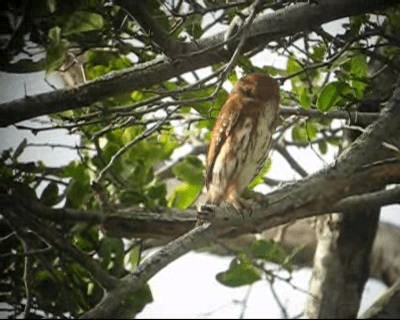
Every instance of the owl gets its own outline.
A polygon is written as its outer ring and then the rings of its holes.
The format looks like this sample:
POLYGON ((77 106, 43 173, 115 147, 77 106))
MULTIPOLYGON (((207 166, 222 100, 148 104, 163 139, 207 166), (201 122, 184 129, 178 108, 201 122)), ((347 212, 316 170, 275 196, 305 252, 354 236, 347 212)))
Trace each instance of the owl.
POLYGON ((262 168, 268 155, 271 145, 272 135, 277 125, 280 99, 278 82, 266 74, 258 73, 252 73, 245 76, 237 82, 218 116, 214 125, 206 159, 206 175, 205 179, 206 193, 206 204, 218 205, 225 204, 231 205, 239 212, 248 207, 241 198, 241 194, 262 168))

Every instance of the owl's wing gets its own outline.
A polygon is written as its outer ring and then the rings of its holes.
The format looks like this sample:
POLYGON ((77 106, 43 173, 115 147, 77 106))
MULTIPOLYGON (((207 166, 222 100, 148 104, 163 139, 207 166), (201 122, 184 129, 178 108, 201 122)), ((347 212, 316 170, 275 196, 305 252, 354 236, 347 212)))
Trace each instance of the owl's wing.
POLYGON ((235 94, 235 96, 229 98, 227 102, 225 103, 218 116, 212 132, 212 135, 207 154, 207 161, 205 183, 207 190, 212 178, 212 174, 215 162, 220 152, 222 147, 228 138, 232 133, 234 129, 237 124, 240 117, 240 111, 242 107, 242 102, 239 96, 235 94))

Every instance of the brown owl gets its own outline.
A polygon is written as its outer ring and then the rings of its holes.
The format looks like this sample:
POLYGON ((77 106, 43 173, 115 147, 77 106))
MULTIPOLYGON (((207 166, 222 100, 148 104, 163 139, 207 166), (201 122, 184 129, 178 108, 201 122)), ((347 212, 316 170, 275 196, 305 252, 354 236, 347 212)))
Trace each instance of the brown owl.
POLYGON ((245 76, 237 82, 217 118, 212 132, 212 136, 208 150, 206 162, 206 174, 205 181, 207 192, 206 204, 219 205, 223 203, 228 203, 238 210, 244 209, 246 205, 240 197, 243 191, 263 167, 271 146, 272 137, 278 121, 279 105, 279 87, 278 82, 266 74, 258 73, 253 73, 245 76))

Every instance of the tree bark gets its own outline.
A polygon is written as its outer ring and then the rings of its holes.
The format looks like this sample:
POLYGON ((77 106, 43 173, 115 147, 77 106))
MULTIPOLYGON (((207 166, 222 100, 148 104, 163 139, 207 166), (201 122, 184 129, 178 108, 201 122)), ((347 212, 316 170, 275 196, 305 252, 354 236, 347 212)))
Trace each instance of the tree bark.
MULTIPOLYGON (((370 270, 369 257, 379 222, 380 206, 373 206, 366 208, 346 208, 340 213, 325 217, 318 221, 317 235, 319 239, 314 260, 313 274, 310 283, 310 294, 305 313, 308 318, 353 318, 357 316, 365 283, 368 279, 370 270)), ((389 69, 374 79, 363 101, 358 108, 360 112, 379 112, 379 102, 391 92, 390 86, 381 87, 381 83, 394 83, 397 77, 396 73, 389 69)), ((345 148, 353 142, 361 135, 358 131, 345 130, 344 143, 345 148)), ((370 74, 375 74, 382 66, 382 62, 371 60, 369 67, 370 74)), ((388 152, 383 152, 378 155, 377 160, 383 159, 388 156, 388 152)), ((383 49, 379 48, 377 52, 382 53, 383 49)))

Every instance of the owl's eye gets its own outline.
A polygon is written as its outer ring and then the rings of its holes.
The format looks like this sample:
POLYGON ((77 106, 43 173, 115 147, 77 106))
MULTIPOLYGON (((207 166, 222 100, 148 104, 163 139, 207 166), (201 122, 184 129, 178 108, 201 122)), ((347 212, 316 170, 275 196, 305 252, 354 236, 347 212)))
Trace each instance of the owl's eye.
POLYGON ((252 97, 254 96, 252 92, 251 88, 247 87, 241 87, 240 90, 243 95, 248 97, 252 97))

